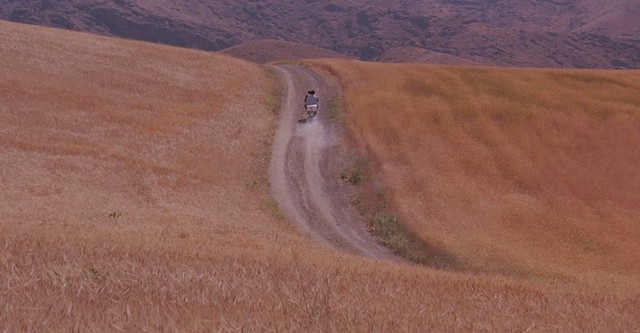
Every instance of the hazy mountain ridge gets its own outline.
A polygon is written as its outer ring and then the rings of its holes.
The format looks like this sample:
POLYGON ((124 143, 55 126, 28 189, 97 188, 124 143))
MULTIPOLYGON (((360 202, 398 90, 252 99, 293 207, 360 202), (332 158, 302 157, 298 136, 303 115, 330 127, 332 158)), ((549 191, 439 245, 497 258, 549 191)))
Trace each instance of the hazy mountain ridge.
POLYGON ((413 52, 398 52, 398 48, 419 49, 450 55, 452 59, 463 59, 482 64, 508 66, 618 68, 640 68, 640 29, 631 18, 640 12, 640 3, 624 0, 603 3, 591 0, 561 0, 547 1, 445 0, 405 1, 389 4, 382 1, 344 1, 339 4, 324 0, 307 3, 284 1, 275 2, 191 0, 176 4, 170 1, 124 0, 90 2, 85 0, 9 0, 0 6, 0 17, 14 21, 46 25, 215 51, 255 40, 272 39, 303 43, 362 59, 405 62, 424 61, 421 57, 412 57, 413 52))

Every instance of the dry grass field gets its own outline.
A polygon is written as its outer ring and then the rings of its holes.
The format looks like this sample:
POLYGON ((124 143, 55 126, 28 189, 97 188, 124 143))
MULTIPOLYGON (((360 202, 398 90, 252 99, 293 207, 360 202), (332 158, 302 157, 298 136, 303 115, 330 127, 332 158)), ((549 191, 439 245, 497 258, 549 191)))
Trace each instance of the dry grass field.
MULTIPOLYGON (((22 25, 0 22, 0 315, 0 332, 73 332, 324 331, 431 331, 452 332, 487 331, 628 332, 640 329, 640 301, 637 295, 488 275, 443 272, 423 267, 365 259, 340 253, 310 243, 284 221, 271 201, 266 180, 270 147, 276 119, 277 84, 266 68, 218 55, 22 25)), ((634 123, 619 120, 623 113, 604 118, 617 129, 632 132, 634 123)), ((442 131, 460 132, 451 122, 458 116, 441 111, 442 131)), ((626 215, 638 214, 631 205, 612 223, 627 225, 626 215)), ((454 192, 445 204, 455 208, 451 214, 463 214, 454 192)), ((553 205, 559 211, 574 202, 553 205)), ((633 143, 635 133, 627 133, 627 143, 633 143)), ((515 200, 513 214, 523 214, 515 200)), ((386 130, 387 140, 395 137, 393 130, 386 130)), ((634 77, 619 81, 633 86, 634 77)), ((537 191, 550 191, 542 183, 537 191)), ((557 75, 558 82, 572 79, 557 75)), ((512 186, 505 177, 502 186, 512 186)), ((489 172, 478 166, 477 173, 489 172)))
POLYGON ((377 164, 379 171, 373 178, 382 180, 402 221, 423 240, 445 249, 471 270, 496 271, 512 275, 553 279, 595 286, 633 290, 640 288, 640 175, 640 71, 582 71, 395 65, 333 61, 318 64, 339 75, 345 87, 347 125, 354 140, 377 164))

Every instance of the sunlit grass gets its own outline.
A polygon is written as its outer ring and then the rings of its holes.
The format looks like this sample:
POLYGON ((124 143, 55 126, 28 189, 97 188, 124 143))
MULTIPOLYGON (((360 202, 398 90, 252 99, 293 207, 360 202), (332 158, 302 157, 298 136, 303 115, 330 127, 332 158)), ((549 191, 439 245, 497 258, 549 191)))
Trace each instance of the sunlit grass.
POLYGON ((317 66, 328 67, 342 79, 346 92, 345 96, 347 125, 355 141, 381 165, 383 181, 389 186, 403 221, 423 239, 443 243, 472 269, 558 278, 589 284, 631 288, 640 286, 639 258, 640 249, 636 241, 640 236, 640 180, 638 147, 640 143, 640 72, 477 68, 359 63, 324 60, 317 66))
MULTIPOLYGON (((444 272, 412 265, 366 259, 332 251, 301 236, 285 220, 268 193, 267 171, 277 111, 278 82, 263 67, 212 54, 0 22, 0 133, 0 330, 11 332, 82 331, 92 332, 197 331, 320 331, 327 332, 382 331, 637 331, 640 312, 637 294, 622 294, 492 276, 444 272)), ((451 98, 435 96, 443 108, 432 111, 422 107, 419 112, 440 119, 443 130, 459 133, 449 112, 451 98)), ((411 181, 407 191, 424 197, 423 186, 430 174, 399 177, 411 181)), ((388 138, 425 149, 393 128, 377 125, 388 138)), ((590 238, 576 233, 572 241, 592 251, 609 250, 590 238)), ((414 162, 415 155, 398 151, 392 171, 414 162)), ((537 206, 526 197, 513 196, 513 217, 522 214, 522 205, 537 206)), ((479 175, 492 171, 470 157, 465 166, 479 175)), ((636 211, 614 210, 623 225, 636 211)), ((447 68, 439 71, 456 81, 447 68)), ((404 124, 389 122, 400 130, 404 124)))

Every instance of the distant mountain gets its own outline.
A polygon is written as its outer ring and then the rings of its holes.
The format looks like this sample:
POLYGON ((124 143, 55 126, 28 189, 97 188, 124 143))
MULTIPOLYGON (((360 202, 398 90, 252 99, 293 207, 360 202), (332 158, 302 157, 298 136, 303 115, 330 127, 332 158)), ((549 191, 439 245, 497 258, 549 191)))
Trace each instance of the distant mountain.
POLYGON ((304 1, 273 0, 268 2, 229 0, 186 0, 178 2, 167 0, 1 0, 0 5, 0 18, 17 21, 215 51, 252 41, 267 39, 300 43, 364 60, 404 62, 468 63, 507 66, 611 68, 640 68, 640 25, 636 22, 640 14, 640 2, 635 0, 532 0, 528 1, 506 0, 412 0, 391 2, 379 0, 347 0, 339 2, 326 0, 304 1))

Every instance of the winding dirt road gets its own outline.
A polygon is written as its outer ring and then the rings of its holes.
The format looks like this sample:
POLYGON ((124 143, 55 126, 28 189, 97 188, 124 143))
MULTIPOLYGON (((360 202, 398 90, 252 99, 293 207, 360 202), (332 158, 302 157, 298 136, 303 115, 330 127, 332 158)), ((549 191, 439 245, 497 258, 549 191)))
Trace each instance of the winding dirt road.
POLYGON ((285 83, 285 90, 279 122, 274 141, 270 171, 270 178, 272 194, 286 218, 298 228, 300 232, 314 240, 337 249, 369 257, 384 259, 398 259, 389 250, 379 245, 366 229, 359 215, 340 194, 341 181, 339 168, 333 160, 337 155, 340 142, 340 135, 327 121, 326 97, 336 93, 329 90, 330 86, 316 73, 300 66, 288 65, 275 66, 285 83), (321 100, 320 109, 316 118, 312 120, 304 119, 303 102, 306 91, 314 88, 321 100))

